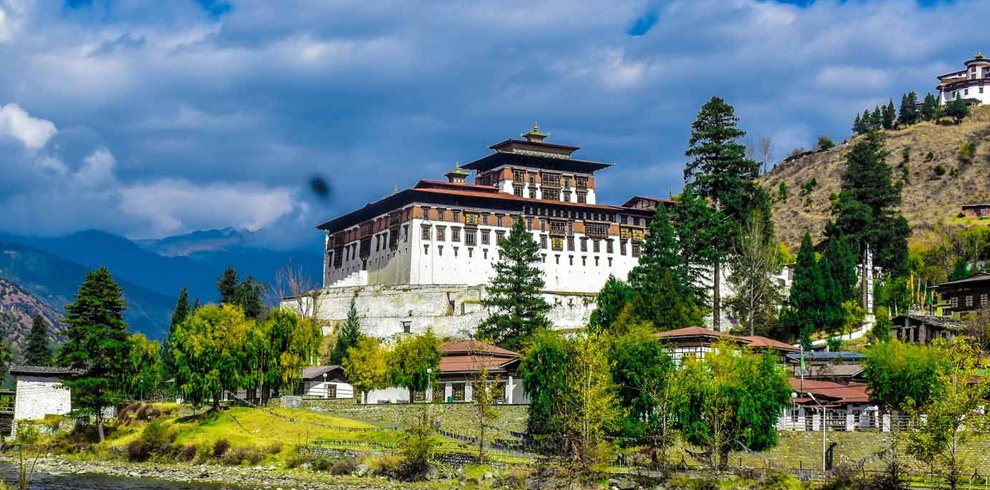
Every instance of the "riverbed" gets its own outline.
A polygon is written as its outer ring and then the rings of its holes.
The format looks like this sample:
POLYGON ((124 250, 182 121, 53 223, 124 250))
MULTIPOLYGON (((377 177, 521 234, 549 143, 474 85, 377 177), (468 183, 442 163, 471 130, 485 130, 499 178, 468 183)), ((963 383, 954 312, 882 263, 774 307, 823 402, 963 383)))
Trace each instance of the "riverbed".
MULTIPOLYGON (((67 473, 51 472, 39 469, 34 473, 30 483, 31 490, 180 490, 220 490, 237 488, 214 483, 190 482, 177 482, 156 478, 119 476, 90 473, 67 473)), ((7 462, 0 461, 0 477, 13 486, 17 480, 17 467, 7 462)))

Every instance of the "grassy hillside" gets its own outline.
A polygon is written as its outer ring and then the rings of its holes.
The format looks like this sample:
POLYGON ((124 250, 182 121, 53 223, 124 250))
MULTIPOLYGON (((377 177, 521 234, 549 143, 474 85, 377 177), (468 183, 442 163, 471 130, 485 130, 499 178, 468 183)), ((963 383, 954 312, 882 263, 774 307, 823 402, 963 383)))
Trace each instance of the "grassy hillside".
MULTIPOLYGON (((906 177, 901 210, 911 225, 916 238, 940 226, 948 224, 970 225, 990 223, 986 220, 962 220, 956 217, 964 203, 990 202, 990 107, 974 108, 972 115, 959 125, 924 122, 901 129, 884 132, 888 163, 893 169, 894 180, 906 177), (975 144, 975 154, 968 160, 960 157, 960 148, 966 143, 975 144)), ((811 153, 784 162, 759 180, 775 197, 773 208, 775 225, 780 238, 793 248, 797 247, 805 230, 811 231, 813 237, 820 238, 829 217, 830 196, 839 192, 847 152, 857 137, 826 151, 811 153), (781 199, 777 192, 781 183, 787 184, 788 191, 786 199, 781 199), (813 181, 817 184, 806 193, 801 187, 813 181)))

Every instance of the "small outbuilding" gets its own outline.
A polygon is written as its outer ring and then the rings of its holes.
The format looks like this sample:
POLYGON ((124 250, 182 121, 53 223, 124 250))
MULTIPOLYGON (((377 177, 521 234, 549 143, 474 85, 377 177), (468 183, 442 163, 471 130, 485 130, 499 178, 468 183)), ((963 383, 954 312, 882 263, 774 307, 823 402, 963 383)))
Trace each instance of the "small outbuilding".
POLYGON ((338 399, 352 399, 354 395, 353 388, 347 381, 342 367, 338 365, 324 365, 303 368, 299 390, 297 394, 309 398, 338 399))
POLYGON ((76 370, 67 368, 36 366, 15 366, 11 366, 10 373, 15 378, 14 425, 20 420, 41 420, 47 415, 65 415, 72 410, 70 389, 63 384, 64 380, 68 379, 77 374, 76 370))

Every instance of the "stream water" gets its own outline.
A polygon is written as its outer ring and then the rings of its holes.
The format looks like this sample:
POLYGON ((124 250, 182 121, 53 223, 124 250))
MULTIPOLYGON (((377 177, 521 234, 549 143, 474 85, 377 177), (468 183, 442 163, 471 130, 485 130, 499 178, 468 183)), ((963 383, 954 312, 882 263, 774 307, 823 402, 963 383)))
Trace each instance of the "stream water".
MULTIPOLYGON (((30 483, 30 490, 179 490, 211 490, 234 489, 232 487, 215 484, 175 482, 150 478, 136 478, 109 476, 92 474, 61 474, 45 473, 36 471, 30 483)), ((17 468, 5 462, 0 462, 0 478, 11 484, 17 483, 17 468)))

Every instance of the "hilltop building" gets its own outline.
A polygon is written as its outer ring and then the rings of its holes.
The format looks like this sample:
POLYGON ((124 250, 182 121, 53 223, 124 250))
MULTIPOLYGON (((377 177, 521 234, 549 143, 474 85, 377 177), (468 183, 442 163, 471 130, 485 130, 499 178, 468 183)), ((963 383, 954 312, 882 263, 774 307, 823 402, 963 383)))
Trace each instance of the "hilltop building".
POLYGON ((573 157, 578 147, 544 142, 547 135, 536 126, 519 140, 511 138, 489 147, 495 152, 446 173, 447 180, 421 180, 414 186, 319 225, 327 236, 323 284, 325 288, 376 285, 482 285, 491 279, 500 241, 507 234, 515 220, 522 218, 541 247, 547 290, 566 292, 597 292, 610 274, 623 278, 635 266, 647 225, 657 206, 668 201, 637 196, 621 206, 597 204, 595 173, 612 165, 573 157), (468 170, 475 171, 474 183, 468 183, 468 170))
POLYGON ((546 284, 544 295, 553 310, 549 316, 557 329, 583 328, 594 306, 595 296, 610 275, 624 279, 637 263, 641 245, 657 206, 672 204, 667 200, 636 195, 621 205, 599 204, 595 175, 612 164, 576 158, 574 154, 580 147, 546 142, 548 135, 535 126, 519 139, 510 138, 491 146, 492 153, 448 172, 445 180, 421 180, 413 186, 319 225, 325 236, 323 289, 316 300, 319 318, 333 321, 344 320, 353 297, 366 334, 385 338, 404 333, 419 333, 430 327, 439 335, 459 335, 473 330, 486 314, 480 304, 493 273, 501 242, 517 219, 522 219, 541 249, 541 264, 546 284))
POLYGON ((965 62, 965 69, 938 76, 939 103, 943 105, 953 100, 958 96, 971 105, 977 105, 987 103, 990 99, 990 60, 986 59, 982 53, 978 53, 971 59, 965 62))

